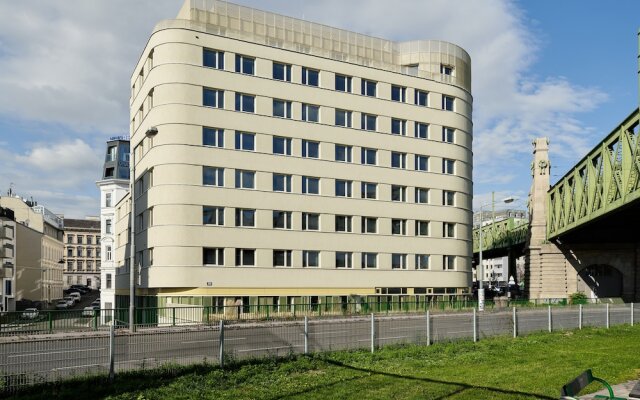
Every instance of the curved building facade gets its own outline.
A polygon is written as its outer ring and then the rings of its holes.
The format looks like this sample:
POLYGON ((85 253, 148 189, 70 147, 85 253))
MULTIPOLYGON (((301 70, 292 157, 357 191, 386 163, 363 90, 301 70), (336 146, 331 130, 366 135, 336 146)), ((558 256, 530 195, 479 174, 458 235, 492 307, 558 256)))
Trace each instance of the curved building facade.
MULTIPOLYGON (((334 296, 465 296, 471 283, 472 109, 470 58, 462 48, 442 41, 417 41, 398 43, 218 1, 186 1, 176 20, 159 22, 143 51, 131 81, 131 146, 135 154, 135 239, 138 293, 145 305, 200 304, 265 304, 332 301, 334 296), (144 135, 152 127, 158 128, 155 136, 144 135)), ((116 207, 116 261, 122 266, 118 279, 118 295, 128 294, 128 234, 130 198, 126 196, 116 207)))

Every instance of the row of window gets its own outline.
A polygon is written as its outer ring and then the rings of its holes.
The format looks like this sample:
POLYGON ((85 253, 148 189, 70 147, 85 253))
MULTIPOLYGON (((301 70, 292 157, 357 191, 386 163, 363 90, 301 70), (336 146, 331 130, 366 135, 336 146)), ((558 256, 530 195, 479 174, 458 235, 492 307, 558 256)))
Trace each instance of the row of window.
POLYGON ((67 263, 67 271, 85 271, 89 272, 94 271, 99 271, 101 267, 101 262, 96 260, 95 264, 95 270, 94 267, 94 262, 90 260, 86 261, 86 263, 81 260, 73 261, 69 260, 67 263), (86 269, 85 267, 86 264, 86 269))
POLYGON ((85 247, 76 247, 75 249, 72 247, 67 247, 67 257, 85 257, 89 258, 94 257, 94 249, 95 251, 95 258, 99 258, 101 254, 101 251, 99 247, 93 248, 89 247, 83 248, 85 247))
POLYGON ((67 234, 67 243, 70 244, 99 244, 100 240, 100 236, 99 235, 95 236, 95 243, 94 240, 94 236, 90 235, 79 235, 67 234))
MULTIPOLYGON (((202 206, 202 221, 204 225, 210 225, 225 226, 224 207, 212 206, 202 206)), ((256 209, 235 208, 235 227, 256 227, 256 209)), ((274 210, 272 214, 272 228, 292 230, 292 211, 274 210)), ((302 221, 301 229, 308 231, 321 231, 320 213, 301 212, 302 221)), ((354 233, 354 218, 357 222, 357 217, 349 215, 335 215, 335 232, 354 233)), ((360 233, 378 233, 379 217, 360 216, 360 233)), ((392 218, 390 222, 392 235, 408 235, 408 220, 392 218)), ((414 220, 414 236, 430 236, 430 221, 422 220, 414 220)), ((444 222, 443 225, 442 238, 456 238, 456 223, 444 222)))
MULTIPOLYGON (((224 70, 224 52, 217 50, 203 48, 203 66, 217 69, 224 70)), ((235 72, 250 75, 256 75, 255 58, 245 55, 235 54, 235 72)), ((292 82, 292 65, 273 61, 271 78, 282 81, 292 82)), ((309 86, 319 87, 321 82, 321 71, 303 66, 301 72, 301 84, 309 86)), ((353 76, 335 74, 334 90, 349 93, 356 93, 355 89, 352 84, 353 76)), ((359 93, 364 96, 375 97, 380 97, 377 81, 362 78, 359 93)), ((407 96, 407 87, 398 85, 391 85, 390 100, 404 103, 408 101, 407 96)), ((429 107, 429 92, 415 89, 414 92, 413 105, 429 107)), ((443 95, 442 109, 454 112, 455 97, 443 95)), ((454 75, 454 68, 449 65, 441 64, 441 73, 445 75, 454 75)))
MULTIPOLYGON (((225 266, 225 248, 212 248, 204 247, 203 252, 203 265, 220 266, 225 266)), ((256 249, 235 248, 235 264, 227 264, 238 266, 256 266, 256 249)), ((272 267, 293 267, 292 259, 294 250, 276 249, 272 251, 272 267)), ((321 252, 316 250, 302 250, 302 268, 321 268, 321 252)), ((379 263, 380 254, 371 252, 361 252, 361 269, 375 269, 388 267, 379 263)), ((349 269, 354 268, 354 252, 335 252, 335 267, 339 269, 349 269)), ((408 270, 408 254, 392 253, 390 269, 408 270)), ((414 270, 430 270, 430 255, 424 254, 415 254, 414 270)), ((456 256, 443 255, 443 269, 448 270, 456 270, 456 256)))
MULTIPOLYGON (((203 106, 224 109, 224 90, 203 87, 203 106)), ((256 96, 235 92, 235 110, 243 112, 256 113, 256 96)), ((312 104, 301 103, 301 121, 320 123, 321 106, 312 104)), ((279 99, 273 99, 272 116, 292 119, 292 101, 279 99)), ((353 110, 335 109, 334 125, 351 128, 355 127, 353 121, 353 110)), ((370 131, 379 131, 378 116, 374 114, 361 113, 359 129, 370 131)), ((403 119, 391 118, 390 133, 397 135, 406 136, 408 121, 403 119)), ((424 139, 429 138, 429 124, 421 122, 414 122, 414 137, 424 139)), ((454 143, 455 129, 443 126, 442 141, 450 143, 454 143)), ((444 97, 443 102, 448 100, 444 97)))
MULTIPOLYGON (((202 185, 224 187, 224 167, 203 167, 202 185)), ((256 171, 243 170, 235 169, 235 188, 244 189, 256 189, 256 171)), ((277 192, 292 193, 292 183, 293 175, 272 173, 272 191, 277 192)), ((320 177, 301 176, 301 194, 320 195, 320 177)), ((354 181, 335 179, 335 196, 353 198, 354 194, 354 181)), ((360 199, 378 199, 378 183, 372 182, 360 182, 360 199)), ((391 185, 391 190, 390 201, 408 202, 408 187, 400 185, 391 185)), ((414 203, 429 204, 430 189, 415 187, 414 192, 414 203)), ((455 206, 455 191, 442 190, 442 205, 449 206, 455 206)))

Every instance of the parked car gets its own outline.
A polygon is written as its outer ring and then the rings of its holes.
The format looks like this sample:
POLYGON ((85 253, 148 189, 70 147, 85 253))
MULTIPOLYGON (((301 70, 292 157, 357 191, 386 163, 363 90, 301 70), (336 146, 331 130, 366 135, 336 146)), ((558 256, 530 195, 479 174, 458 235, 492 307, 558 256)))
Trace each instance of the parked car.
POLYGON ((84 285, 72 285, 71 284, 70 289, 79 291, 81 294, 85 294, 89 292, 91 289, 84 285))
POLYGON ((85 317, 91 317, 95 315, 96 310, 92 307, 85 307, 82 312, 82 316, 85 317))
POLYGON ((73 292, 69 294, 69 297, 72 297, 74 299, 75 303, 79 303, 81 300, 81 295, 77 292, 73 292))
POLYGON ((66 302, 67 300, 67 306, 70 307, 74 306, 75 304, 75 299, 71 297, 68 296, 63 298, 66 302))
POLYGON ((63 299, 59 300, 58 300, 55 307, 57 308, 55 309, 66 309, 70 306, 69 305, 67 301, 68 300, 63 299))
POLYGON ((39 312, 37 308, 26 308, 21 315, 21 318, 26 319, 37 319, 39 315, 39 312))

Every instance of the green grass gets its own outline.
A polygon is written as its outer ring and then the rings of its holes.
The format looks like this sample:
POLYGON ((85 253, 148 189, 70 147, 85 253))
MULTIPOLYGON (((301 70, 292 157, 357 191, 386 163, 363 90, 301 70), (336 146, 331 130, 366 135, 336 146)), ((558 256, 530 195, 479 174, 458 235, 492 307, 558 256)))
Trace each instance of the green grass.
MULTIPOLYGON (((504 337, 484 340, 477 343, 460 342, 422 346, 385 347, 374 354, 365 351, 329 353, 294 357, 284 360, 264 360, 235 364, 224 370, 208 365, 185 367, 169 366, 156 370, 118 375, 115 384, 109 385, 102 376, 52 385, 43 385, 11 398, 20 399, 86 398, 88 394, 93 399, 348 399, 558 399, 560 387, 587 368, 592 368, 595 375, 615 384, 638 378, 640 374, 640 327, 619 326, 609 329, 586 329, 579 331, 535 334, 515 339, 504 337)), ((599 390, 595 383, 590 391, 599 390)))

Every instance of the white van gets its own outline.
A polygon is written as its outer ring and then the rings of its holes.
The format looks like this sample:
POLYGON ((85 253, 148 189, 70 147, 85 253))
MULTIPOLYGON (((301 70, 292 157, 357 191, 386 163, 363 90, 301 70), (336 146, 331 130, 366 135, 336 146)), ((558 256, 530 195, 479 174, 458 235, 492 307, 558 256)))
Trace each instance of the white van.
POLYGON ((81 299, 81 297, 80 293, 77 292, 73 292, 68 295, 68 296, 72 298, 73 298, 75 303, 79 303, 81 299))

